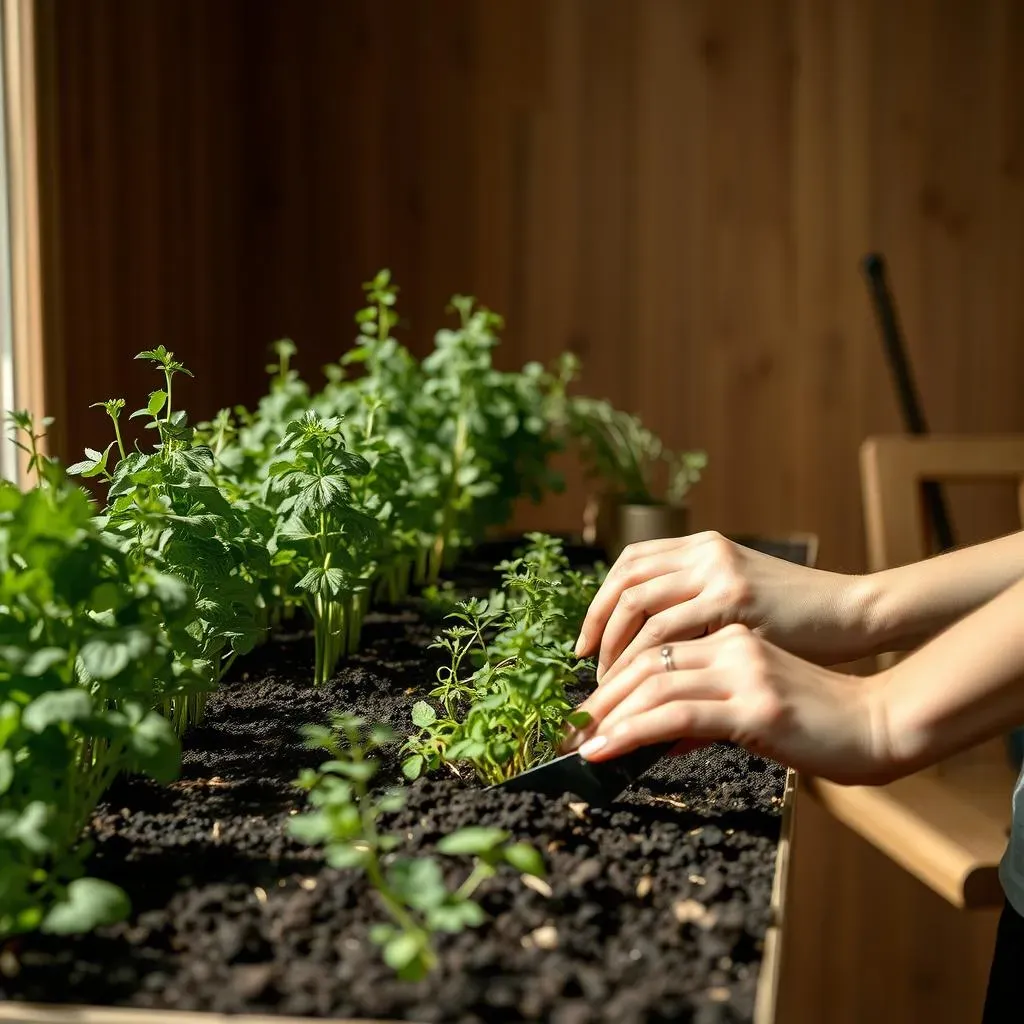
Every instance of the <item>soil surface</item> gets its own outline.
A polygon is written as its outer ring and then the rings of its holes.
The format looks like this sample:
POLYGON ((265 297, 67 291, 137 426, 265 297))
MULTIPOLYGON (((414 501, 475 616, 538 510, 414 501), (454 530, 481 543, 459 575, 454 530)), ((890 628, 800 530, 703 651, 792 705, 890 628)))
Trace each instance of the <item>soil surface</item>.
MULTIPOLYGON (((350 710, 408 733, 410 704, 431 687, 438 653, 426 649, 436 629, 415 602, 400 610, 367 618, 365 648, 320 689, 312 686, 313 640, 302 632, 280 636, 250 656, 209 704, 206 722, 186 737, 182 778, 168 788, 135 778, 117 782, 95 817, 90 872, 122 884, 133 901, 130 920, 73 940, 34 937, 19 946, 20 973, 0 979, 0 999, 472 1024, 541 1020, 561 1024, 751 1020, 775 865, 785 770, 724 744, 660 763, 609 808, 590 808, 575 799, 495 792, 455 779, 421 780, 409 786, 407 807, 390 818, 391 831, 405 838, 400 852, 429 851, 445 833, 466 824, 498 825, 535 844, 548 862, 546 885, 528 886, 508 867, 476 893, 489 919, 479 928, 439 938, 440 967, 422 983, 397 982, 367 934, 383 915, 360 873, 326 868, 317 852, 289 838, 286 822, 305 805, 292 783, 303 766, 315 767, 326 755, 303 748, 298 729, 306 723, 326 723, 331 710, 350 710)), ((490 548, 457 575, 461 582, 486 587, 499 548, 490 548)), ((441 858, 452 884, 468 873, 461 858, 441 858)), ((382 783, 401 781, 397 759, 384 767, 382 783)))

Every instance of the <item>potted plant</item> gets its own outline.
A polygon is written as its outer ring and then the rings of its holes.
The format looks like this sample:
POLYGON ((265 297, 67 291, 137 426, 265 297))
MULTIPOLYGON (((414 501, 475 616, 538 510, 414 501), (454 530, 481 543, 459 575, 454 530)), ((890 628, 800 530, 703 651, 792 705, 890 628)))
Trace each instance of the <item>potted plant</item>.
POLYGON ((629 544, 655 538, 680 536, 690 532, 690 509, 686 500, 691 487, 699 481, 708 459, 703 451, 672 452, 636 415, 615 408, 607 401, 574 395, 566 401, 565 427, 570 436, 580 444, 589 477, 602 481, 603 489, 589 504, 585 519, 585 535, 605 547, 613 559, 629 544))

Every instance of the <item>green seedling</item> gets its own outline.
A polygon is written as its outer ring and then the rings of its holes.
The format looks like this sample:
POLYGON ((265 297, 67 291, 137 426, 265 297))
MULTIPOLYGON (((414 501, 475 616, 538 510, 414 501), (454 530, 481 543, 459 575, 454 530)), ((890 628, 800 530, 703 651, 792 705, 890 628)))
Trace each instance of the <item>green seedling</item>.
POLYGON ((483 924, 486 918, 481 906, 472 898, 482 884, 506 864, 523 874, 544 877, 542 856, 529 844, 514 841, 505 830, 478 826, 461 829, 442 838, 436 849, 443 856, 474 858, 465 880, 453 890, 447 887, 439 860, 429 856, 399 856, 400 838, 382 830, 382 817, 401 809, 405 798, 399 789, 377 794, 370 790, 380 764, 372 753, 396 739, 389 729, 379 726, 368 727, 360 717, 336 714, 331 728, 310 727, 305 730, 307 744, 332 755, 317 771, 306 769, 296 783, 309 794, 310 811, 291 820, 290 832, 303 842, 323 846, 330 867, 363 871, 388 919, 370 928, 370 939, 381 948, 384 961, 404 980, 419 980, 436 966, 435 936, 441 932, 454 933, 483 924))
POLYGON ((9 438, 16 448, 28 456, 26 471, 30 477, 35 473, 37 486, 42 487, 55 481, 63 476, 63 471, 58 468, 56 461, 43 453, 40 444, 46 437, 46 430, 54 421, 52 417, 44 417, 37 426, 31 413, 27 410, 10 410, 6 416, 9 438))
POLYGON ((553 757, 563 737, 566 724, 580 726, 586 722, 573 708, 566 689, 576 681, 579 664, 571 650, 579 622, 596 588, 596 579, 568 573, 559 542, 543 535, 533 535, 531 546, 524 556, 502 563, 503 589, 488 600, 464 600, 449 617, 453 622, 432 645, 448 653, 448 663, 440 667, 430 696, 434 702, 420 701, 412 708, 412 723, 418 731, 405 742, 403 771, 410 779, 446 765, 459 775, 463 765, 470 767, 481 781, 494 785, 553 757))

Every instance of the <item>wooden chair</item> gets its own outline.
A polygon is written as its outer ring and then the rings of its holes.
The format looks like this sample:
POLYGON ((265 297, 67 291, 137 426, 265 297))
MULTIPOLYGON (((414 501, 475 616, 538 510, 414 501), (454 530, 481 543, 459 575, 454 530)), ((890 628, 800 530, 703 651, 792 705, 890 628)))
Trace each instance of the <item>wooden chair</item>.
MULTIPOLYGON (((953 904, 965 908, 996 907, 1003 903, 997 872, 1009 831, 1011 796, 1016 776, 1003 741, 997 739, 885 787, 843 787, 813 779, 808 786, 830 811, 953 904)), ((861 471, 868 561, 871 571, 906 564, 928 557, 928 532, 921 495, 922 482, 1017 481, 1021 516, 1024 523, 1024 435, 889 437, 870 437, 861 447, 861 471)), ((891 663, 898 655, 886 655, 882 664, 891 663)))

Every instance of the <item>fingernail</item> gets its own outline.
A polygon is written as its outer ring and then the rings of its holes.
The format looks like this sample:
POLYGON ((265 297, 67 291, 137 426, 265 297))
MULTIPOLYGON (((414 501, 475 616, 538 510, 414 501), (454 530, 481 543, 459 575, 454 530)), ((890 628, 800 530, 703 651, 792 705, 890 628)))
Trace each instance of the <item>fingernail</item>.
POLYGON ((606 736, 595 736, 583 744, 579 749, 579 753, 585 760, 605 747, 608 741, 606 736))
POLYGON ((574 649, 574 653, 576 657, 580 657, 582 651, 586 649, 586 637, 585 633, 581 633, 579 636, 574 649))

